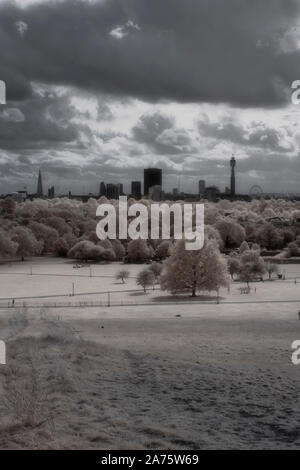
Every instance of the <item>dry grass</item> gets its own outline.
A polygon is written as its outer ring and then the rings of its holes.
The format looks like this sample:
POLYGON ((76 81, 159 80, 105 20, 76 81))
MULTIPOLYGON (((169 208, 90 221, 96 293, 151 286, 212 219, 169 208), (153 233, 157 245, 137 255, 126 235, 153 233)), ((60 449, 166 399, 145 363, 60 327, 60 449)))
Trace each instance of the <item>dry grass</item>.
POLYGON ((300 446, 299 416, 299 371, 290 364, 289 352, 290 340, 297 332, 298 320, 282 318, 255 319, 255 315, 243 320, 238 315, 230 319, 188 317, 181 310, 181 319, 174 318, 174 309, 168 318, 114 318, 112 314, 101 319, 87 320, 82 312, 76 311, 77 320, 67 321, 44 311, 29 317, 29 323, 22 333, 8 341, 8 369, 0 367, 0 449, 154 449, 255 448, 295 448, 300 446), (81 333, 80 339, 74 328, 81 333))

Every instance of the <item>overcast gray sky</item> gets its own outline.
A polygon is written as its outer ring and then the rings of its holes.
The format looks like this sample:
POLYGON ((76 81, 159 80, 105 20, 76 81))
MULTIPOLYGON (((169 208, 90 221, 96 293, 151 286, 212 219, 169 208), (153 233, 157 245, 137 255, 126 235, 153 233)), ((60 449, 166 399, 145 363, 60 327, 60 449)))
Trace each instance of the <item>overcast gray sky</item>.
POLYGON ((229 184, 228 162, 233 152, 237 159, 237 191, 247 193, 253 184, 260 184, 265 191, 300 192, 299 118, 300 107, 291 104, 291 83, 300 78, 300 0, 34 0, 0 1, 0 78, 7 83, 8 105, 0 107, 0 194, 26 187, 33 192, 36 188, 35 179, 40 166, 44 174, 45 186, 54 184, 59 192, 74 191, 82 192, 97 191, 100 181, 123 182, 127 190, 131 180, 142 179, 142 169, 149 166, 161 166, 164 171, 164 187, 196 192, 199 178, 223 188, 229 184))

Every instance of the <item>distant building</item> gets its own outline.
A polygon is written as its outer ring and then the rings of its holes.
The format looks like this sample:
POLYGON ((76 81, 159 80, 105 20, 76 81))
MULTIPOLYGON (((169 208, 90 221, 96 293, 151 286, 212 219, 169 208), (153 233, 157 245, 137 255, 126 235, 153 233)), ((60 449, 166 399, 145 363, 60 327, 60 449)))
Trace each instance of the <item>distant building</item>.
POLYGON ((178 188, 173 188, 172 193, 173 196, 176 197, 178 196, 179 192, 178 188))
POLYGON ((37 197, 43 197, 44 193, 43 195, 43 190, 42 177, 41 170, 39 170, 38 180, 37 189, 37 197))
POLYGON ((27 197, 27 191, 17 191, 19 192, 15 192, 10 195, 11 199, 15 201, 16 202, 20 203, 25 201, 27 197))
POLYGON ((205 190, 206 184, 205 180, 200 180, 199 183, 199 196, 203 196, 205 194, 205 190))
POLYGON ((149 189, 156 186, 160 186, 162 189, 162 171, 161 169, 153 168, 149 168, 144 170, 144 194, 145 196, 149 196, 149 189))
POLYGON ((205 197, 208 201, 212 202, 216 202, 217 199, 220 194, 220 189, 215 186, 210 186, 212 187, 207 187, 205 191, 205 197))
POLYGON ((122 183, 118 183, 117 185, 119 193, 119 196, 124 195, 123 186, 123 184, 122 183))
POLYGON ((100 197, 102 196, 106 196, 107 194, 106 186, 104 182, 101 182, 100 185, 99 195, 100 197))
POLYGON ((138 200, 141 199, 141 182, 139 181, 133 181, 131 184, 131 195, 134 199, 138 200))
POLYGON ((54 186, 50 186, 52 187, 48 188, 48 197, 49 199, 53 199, 55 196, 55 188, 54 186))
POLYGON ((119 185, 113 184, 107 184, 106 189, 106 197, 109 199, 118 199, 120 194, 119 189, 120 191, 119 185))
POLYGON ((153 200, 154 201, 161 201, 163 198, 163 194, 162 189, 160 185, 156 185, 150 188, 148 193, 149 199, 153 200))
MULTIPOLYGON (((87 201, 91 198, 96 198, 94 194, 92 193, 87 194, 89 195, 73 195, 69 190, 68 197, 69 199, 83 202, 84 203, 89 202, 87 201)), ((64 197, 66 196, 62 196, 60 197, 64 197)))

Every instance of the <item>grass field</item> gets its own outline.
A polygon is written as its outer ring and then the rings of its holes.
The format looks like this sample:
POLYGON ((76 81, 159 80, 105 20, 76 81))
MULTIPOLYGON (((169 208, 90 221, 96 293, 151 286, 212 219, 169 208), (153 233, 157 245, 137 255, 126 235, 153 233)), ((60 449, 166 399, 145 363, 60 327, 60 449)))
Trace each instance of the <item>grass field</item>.
POLYGON ((0 298, 15 299, 15 308, 0 308, 0 338, 7 341, 7 366, 0 366, 0 448, 155 449, 274 448, 300 448, 300 367, 291 363, 291 343, 300 337, 300 324, 298 313, 300 302, 299 284, 294 281, 300 274, 298 265, 284 265, 286 280, 254 284, 250 295, 241 295, 237 282, 229 290, 220 291, 221 303, 217 305, 214 295, 209 303, 192 302, 180 304, 179 300, 157 290, 146 293, 124 291, 136 289, 135 276, 142 266, 128 266, 132 277, 125 285, 115 282, 114 276, 119 264, 93 266, 91 279, 89 267, 74 269, 72 263, 55 259, 33 261, 0 266, 0 298), (106 307, 104 293, 102 307, 45 308, 41 305, 48 302, 51 295, 59 295, 58 302, 98 301, 103 295, 86 293, 112 291, 112 306, 106 307), (38 308, 23 307, 24 297, 36 297, 26 301, 38 308), (73 282, 80 296, 69 297, 73 282), (114 306, 122 298, 124 306, 114 306))

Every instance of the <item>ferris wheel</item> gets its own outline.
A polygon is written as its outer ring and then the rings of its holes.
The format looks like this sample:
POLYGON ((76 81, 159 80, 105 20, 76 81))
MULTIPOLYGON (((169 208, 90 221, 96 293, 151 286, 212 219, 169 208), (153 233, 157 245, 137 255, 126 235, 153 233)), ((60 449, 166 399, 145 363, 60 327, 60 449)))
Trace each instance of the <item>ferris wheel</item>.
POLYGON ((250 196, 254 197, 258 197, 263 195, 263 191, 261 187, 262 186, 257 185, 253 185, 250 189, 249 194, 250 192, 250 196))

